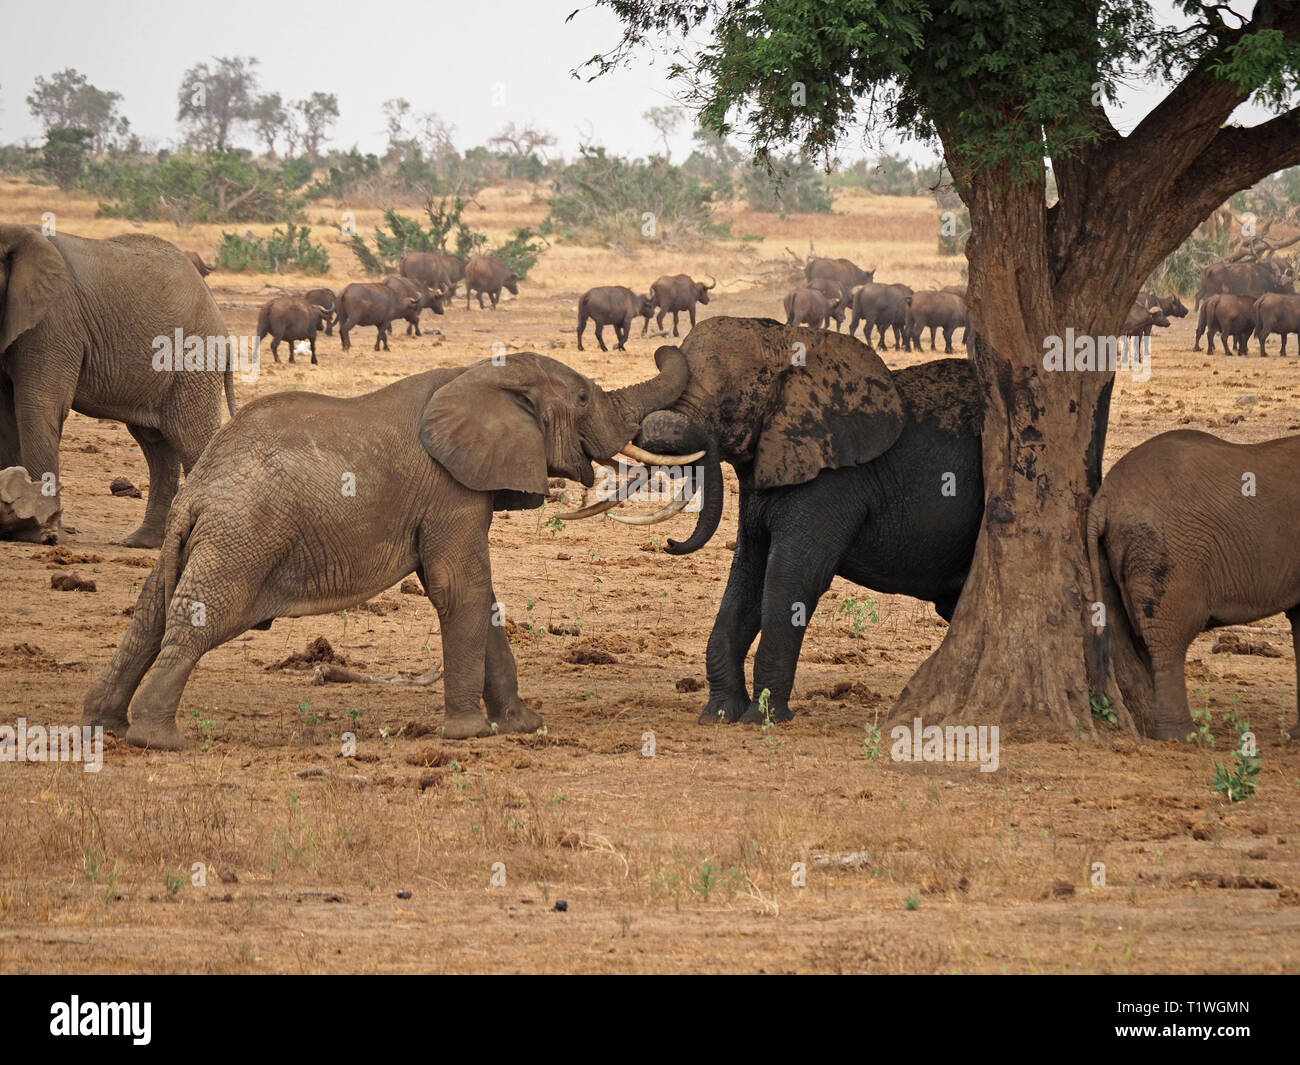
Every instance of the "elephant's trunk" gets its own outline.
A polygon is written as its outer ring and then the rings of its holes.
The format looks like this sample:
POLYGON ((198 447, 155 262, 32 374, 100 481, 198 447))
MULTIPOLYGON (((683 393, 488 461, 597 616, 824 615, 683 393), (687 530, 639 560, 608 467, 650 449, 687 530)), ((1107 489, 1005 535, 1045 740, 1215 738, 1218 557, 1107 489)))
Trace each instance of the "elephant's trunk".
POLYGON ((702 480, 702 504, 695 528, 686 541, 667 540, 666 552, 676 555, 692 553, 705 545, 716 532, 722 515, 724 494, 718 445, 711 435, 681 414, 660 409, 647 416, 637 437, 640 446, 681 454, 703 450, 706 454, 696 468, 696 476, 702 480))
POLYGON ((685 357, 677 347, 663 346, 656 351, 655 359, 659 372, 655 377, 637 384, 607 392, 610 404, 624 425, 626 432, 621 444, 631 439, 645 418, 651 413, 668 407, 677 400, 689 382, 689 368, 685 357))

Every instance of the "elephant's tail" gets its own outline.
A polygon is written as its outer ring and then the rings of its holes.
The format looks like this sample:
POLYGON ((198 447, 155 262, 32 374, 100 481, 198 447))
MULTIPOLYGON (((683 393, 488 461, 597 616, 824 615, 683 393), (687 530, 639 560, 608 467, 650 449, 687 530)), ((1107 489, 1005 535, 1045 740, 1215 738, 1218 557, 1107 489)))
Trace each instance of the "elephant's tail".
POLYGON ((1092 669, 1090 685, 1095 692, 1104 693, 1109 670, 1109 639, 1110 627, 1105 616, 1105 595, 1104 560, 1100 541, 1106 530, 1107 518, 1107 502, 1103 491, 1099 491, 1093 500, 1087 515, 1087 551, 1091 586, 1088 607, 1091 632, 1091 654, 1089 658, 1092 669))
MULTIPOLYGON (((232 418, 236 412, 236 404, 234 386, 234 367, 229 359, 224 372, 224 390, 228 412, 232 418)), ((257 362, 257 350, 260 346, 260 337, 254 350, 254 361, 257 362)))
POLYGON ((166 606, 171 603, 182 569, 182 555, 195 522, 194 516, 183 489, 173 502, 158 562, 163 578, 164 604, 163 617, 166 613, 166 606))

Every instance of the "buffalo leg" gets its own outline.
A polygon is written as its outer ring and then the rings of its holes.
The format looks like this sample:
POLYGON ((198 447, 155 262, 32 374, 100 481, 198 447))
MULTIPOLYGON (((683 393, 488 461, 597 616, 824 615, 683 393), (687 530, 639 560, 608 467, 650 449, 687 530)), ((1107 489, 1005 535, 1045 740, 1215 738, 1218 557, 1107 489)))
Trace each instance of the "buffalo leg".
POLYGON ((607 352, 608 349, 603 339, 603 332, 604 324, 598 322, 595 327, 595 333, 599 347, 602 352, 607 352))

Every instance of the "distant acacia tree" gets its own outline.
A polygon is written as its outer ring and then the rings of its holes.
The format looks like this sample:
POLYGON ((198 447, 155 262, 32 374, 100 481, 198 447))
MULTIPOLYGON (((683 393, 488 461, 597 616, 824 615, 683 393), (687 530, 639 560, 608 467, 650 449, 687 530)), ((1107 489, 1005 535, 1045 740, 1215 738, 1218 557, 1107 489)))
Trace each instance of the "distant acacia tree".
POLYGON ((101 90, 89 83, 86 76, 73 68, 67 68, 46 78, 38 76, 35 80, 33 90, 26 98, 30 113, 39 120, 47 133, 56 129, 80 129, 88 132, 89 146, 96 152, 103 152, 111 135, 126 136, 130 123, 119 111, 118 106, 123 97, 119 93, 101 90))
POLYGON ((196 147, 207 150, 223 150, 227 148, 237 127, 247 123, 252 119, 257 99, 258 78, 255 70, 258 61, 251 57, 222 57, 214 59, 214 66, 201 62, 185 72, 178 93, 178 120, 189 128, 188 141, 196 147))
MULTIPOLYGON (((743 126, 760 157, 793 142, 814 158, 825 158, 863 113, 903 134, 936 140, 971 219, 968 257, 974 364, 985 408, 982 442, 986 510, 969 575, 944 641, 909 682, 893 712, 897 717, 970 722, 1020 721, 1066 734, 1091 730, 1088 654, 1091 627, 1084 525, 1088 504, 1099 486, 1114 371, 1046 372, 1044 343, 1051 338, 1117 336, 1135 296, 1154 268, 1233 193, 1300 161, 1300 2, 1265 0, 1239 7, 1216 0, 1084 0, 1075 4, 1017 0, 869 0, 817 5, 803 0, 596 0, 621 18, 625 32, 611 51, 590 61, 599 75, 647 44, 673 51, 673 66, 706 124, 721 134, 743 126), (1103 108, 1121 84, 1136 80, 1163 87, 1168 94, 1124 135, 1103 108), (1235 109, 1253 99, 1275 116, 1249 128, 1232 122, 1235 109), (1048 159, 1059 196, 1048 205, 1048 159)), ((1150 698, 1149 673, 1137 665, 1117 609, 1108 612, 1121 722, 1143 721, 1150 698)))
POLYGON ((314 160, 319 158, 321 145, 328 139, 330 128, 339 117, 339 109, 336 95, 331 93, 313 92, 307 98, 294 103, 293 108, 300 118, 299 137, 303 148, 307 156, 314 160))
MULTIPOLYGON (((264 144, 268 157, 276 159, 275 143, 277 139, 284 137, 289 141, 293 140, 289 133, 289 112, 285 109, 280 93, 270 93, 258 97, 250 110, 249 120, 258 138, 264 144)), ((292 154, 292 145, 288 149, 292 154)))
POLYGON ((518 125, 512 121, 493 137, 487 143, 500 149, 509 148, 514 155, 522 159, 539 153, 544 156, 544 149, 553 146, 557 143, 557 138, 551 133, 537 128, 530 124, 518 125))
POLYGON ((682 108, 675 106, 656 106, 645 111, 642 116, 656 131, 660 136, 664 150, 664 162, 671 164, 671 145, 668 137, 684 123, 686 117, 682 108))

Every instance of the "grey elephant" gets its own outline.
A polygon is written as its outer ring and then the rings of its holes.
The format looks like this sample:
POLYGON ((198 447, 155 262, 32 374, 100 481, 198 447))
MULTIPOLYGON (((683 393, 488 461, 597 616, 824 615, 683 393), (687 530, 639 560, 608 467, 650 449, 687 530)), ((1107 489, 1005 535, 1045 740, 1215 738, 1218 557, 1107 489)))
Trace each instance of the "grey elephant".
POLYGON ((297 392, 271 395, 249 404, 218 432, 174 501, 159 562, 146 580, 124 641, 85 699, 85 722, 123 732, 131 744, 170 749, 184 745, 174 720, 185 683, 203 653, 278 617, 334 612, 364 601, 415 572, 441 618, 445 681, 445 735, 451 739, 536 729, 542 721, 518 699, 516 672, 493 587, 487 537, 494 510, 538 507, 548 490, 548 474, 593 485, 592 461, 608 462, 628 444, 645 414, 673 402, 688 382, 686 362, 675 349, 660 349, 657 377, 610 393, 553 359, 530 352, 410 377, 367 395, 347 399, 297 392))
POLYGON ((182 467, 188 472, 220 425, 223 386, 228 409, 234 414, 233 353, 227 350, 226 326, 206 284, 183 252, 159 238, 137 233, 97 241, 68 235, 46 236, 35 226, 0 224, 0 468, 22 464, 34 481, 49 477, 60 495, 59 448, 64 421, 70 409, 92 417, 124 421, 148 462, 150 489, 143 523, 123 541, 130 547, 155 547, 161 544, 168 509, 176 492, 182 467), (181 351, 160 370, 159 354, 177 339, 201 344, 196 362, 181 351), (213 347, 221 344, 224 368, 216 368, 213 347))
MULTIPOLYGON (((1193 639, 1204 630, 1224 625, 1245 624, 1282 611, 1291 623, 1294 647, 1300 662, 1300 553, 1296 545, 1297 516, 1300 512, 1300 435, 1249 445, 1232 444, 1201 431, 1179 430, 1158 435, 1128 452, 1108 473, 1088 512, 1087 539, 1093 596, 1100 600, 1109 581, 1117 583, 1127 621, 1150 665, 1155 697, 1155 721, 1145 722, 1147 734, 1157 739, 1186 739, 1194 727, 1188 708, 1184 658, 1193 639)), ((1107 666, 1108 630, 1104 617, 1097 618, 1094 688, 1102 690, 1107 666)))

